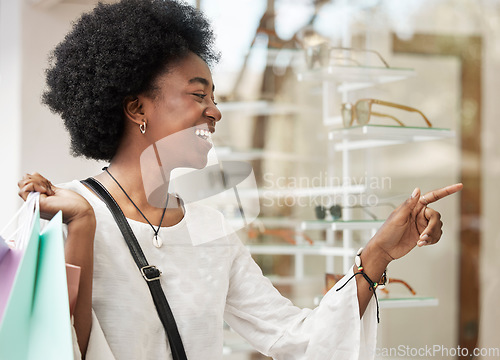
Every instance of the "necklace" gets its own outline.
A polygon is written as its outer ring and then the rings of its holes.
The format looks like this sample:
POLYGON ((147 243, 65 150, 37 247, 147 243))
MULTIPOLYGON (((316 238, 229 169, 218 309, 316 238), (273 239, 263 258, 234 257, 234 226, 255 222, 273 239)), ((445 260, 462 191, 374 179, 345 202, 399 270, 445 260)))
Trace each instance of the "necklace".
POLYGON ((134 206, 151 227, 154 233, 152 241, 155 247, 159 248, 163 245, 163 241, 158 234, 161 227, 168 203, 169 199, 169 194, 167 191, 167 198, 165 206, 157 229, 156 230, 151 223, 135 203, 116 179, 109 171, 107 167, 104 167, 103 170, 107 172, 109 175, 115 182, 134 206))

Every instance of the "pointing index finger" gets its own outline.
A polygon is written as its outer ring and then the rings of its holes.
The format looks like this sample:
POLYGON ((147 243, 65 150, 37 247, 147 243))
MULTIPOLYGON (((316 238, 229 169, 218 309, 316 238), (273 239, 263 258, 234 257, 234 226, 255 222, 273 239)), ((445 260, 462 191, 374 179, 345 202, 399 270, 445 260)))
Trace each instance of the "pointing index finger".
POLYGON ((422 196, 419 201, 422 205, 426 206, 431 203, 435 202, 445 197, 453 194, 459 191, 463 188, 463 184, 462 183, 458 183, 453 185, 447 186, 443 188, 431 191, 422 196))

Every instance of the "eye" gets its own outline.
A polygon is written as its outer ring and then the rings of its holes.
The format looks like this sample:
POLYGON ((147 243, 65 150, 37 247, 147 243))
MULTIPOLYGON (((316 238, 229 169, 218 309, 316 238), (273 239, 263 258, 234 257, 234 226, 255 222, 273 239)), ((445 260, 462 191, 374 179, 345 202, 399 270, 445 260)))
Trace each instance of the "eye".
POLYGON ((195 93, 193 93, 191 94, 201 99, 204 99, 207 95, 208 94, 195 93))

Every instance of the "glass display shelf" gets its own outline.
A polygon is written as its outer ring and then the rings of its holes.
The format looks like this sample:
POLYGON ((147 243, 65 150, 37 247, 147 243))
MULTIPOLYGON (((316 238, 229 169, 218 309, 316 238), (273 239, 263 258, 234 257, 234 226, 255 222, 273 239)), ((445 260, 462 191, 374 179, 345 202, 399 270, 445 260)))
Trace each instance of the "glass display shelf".
POLYGON ((301 222, 301 230, 330 230, 334 231, 343 230, 368 230, 377 229, 383 224, 385 220, 323 220, 310 220, 301 222))
POLYGON ((252 224, 258 227, 261 225, 267 228, 299 228, 304 220, 290 217, 267 217, 261 216, 263 217, 257 217, 252 224))
MULTIPOLYGON (((283 198, 287 197, 292 198, 310 197, 322 195, 327 196, 332 196, 340 194, 363 194, 366 190, 366 185, 353 185, 351 186, 341 186, 319 187, 301 188, 297 187, 275 188, 258 188, 258 196, 261 198, 270 199, 283 198)), ((255 197, 256 193, 254 190, 250 190, 242 189, 239 193, 241 197, 255 197)))
POLYGON ((304 156, 298 154, 258 149, 236 150, 229 147, 215 146, 215 152, 218 160, 232 160, 249 161, 261 159, 280 160, 285 161, 315 163, 321 163, 325 161, 325 159, 317 156, 304 156))
POLYGON ((383 84, 406 79, 415 75, 416 73, 414 69, 407 68, 364 66, 333 65, 331 66, 300 72, 297 75, 299 81, 331 81, 343 84, 338 87, 338 91, 351 91, 371 87, 378 84, 383 84))
MULTIPOLYGON (((439 299, 432 297, 425 297, 419 296, 405 297, 383 298, 379 293, 378 297, 379 305, 380 309, 401 308, 427 307, 435 306, 439 306, 439 299)), ((318 305, 321 300, 323 296, 317 296, 314 300, 314 305, 318 305)))
POLYGON ((303 62, 305 61, 304 50, 300 48, 291 48, 285 47, 281 48, 273 47, 269 47, 263 44, 255 46, 252 50, 253 51, 261 54, 258 55, 265 55, 267 59, 266 60, 268 65, 272 64, 273 67, 281 70, 289 65, 300 66, 304 66, 303 62))
POLYGON ((356 250, 352 248, 336 247, 337 246, 326 245, 324 241, 314 241, 313 245, 304 244, 290 245, 283 245, 279 244, 273 245, 246 245, 251 254, 284 255, 312 255, 335 256, 350 256, 354 257, 356 250))
POLYGON ((299 106, 295 104, 274 102, 275 101, 259 100, 243 100, 241 101, 228 101, 219 103, 218 107, 222 114, 228 114, 236 112, 245 116, 258 116, 281 115, 288 115, 298 113, 303 113, 310 114, 315 112, 319 113, 318 109, 305 106, 299 106))
POLYGON ((256 224, 257 222, 262 224, 266 227, 295 227, 299 226, 302 220, 292 218, 288 217, 260 217, 255 220, 256 224))
POLYGON ((453 138, 456 134, 453 130, 442 128, 416 127, 402 126, 371 125, 366 125, 362 126, 357 126, 333 130, 328 133, 329 139, 335 141, 334 147, 335 151, 362 149, 400 144, 412 142, 428 141, 442 139, 453 138))
POLYGON ((379 305, 381 309, 396 308, 424 307, 437 306, 439 305, 439 301, 437 298, 416 296, 410 297, 403 297, 385 298, 379 296, 379 305))

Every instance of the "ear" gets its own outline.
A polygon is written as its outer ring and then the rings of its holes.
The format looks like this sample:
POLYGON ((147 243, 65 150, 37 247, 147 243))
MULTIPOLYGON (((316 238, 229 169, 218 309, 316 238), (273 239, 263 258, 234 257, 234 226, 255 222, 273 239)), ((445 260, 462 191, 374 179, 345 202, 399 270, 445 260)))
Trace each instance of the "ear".
POLYGON ((131 121, 139 125, 143 124, 145 120, 145 115, 141 98, 136 96, 126 96, 123 102, 123 108, 124 114, 126 119, 131 121))

